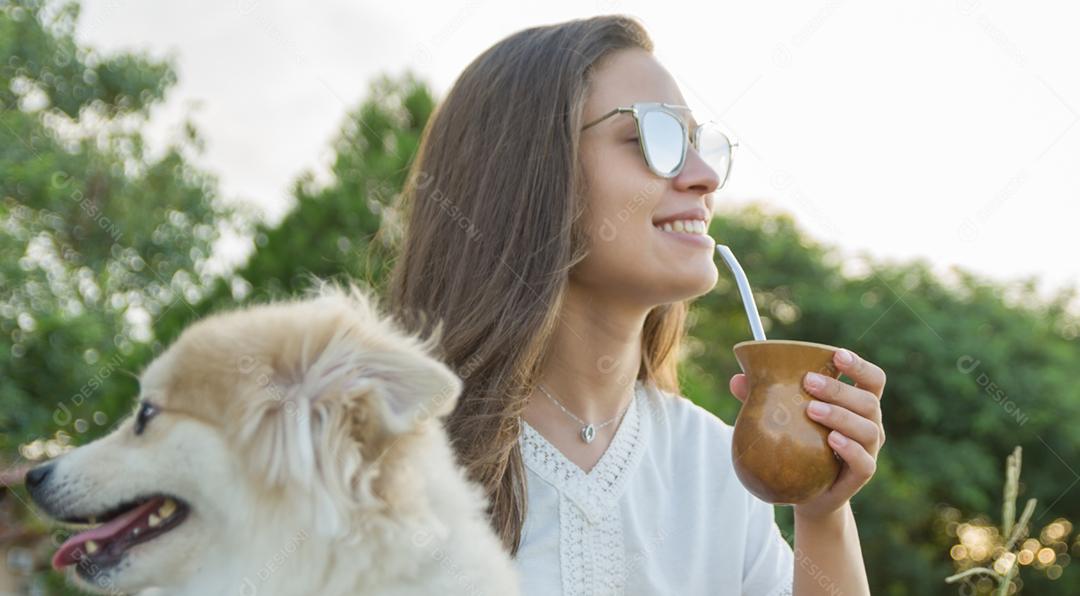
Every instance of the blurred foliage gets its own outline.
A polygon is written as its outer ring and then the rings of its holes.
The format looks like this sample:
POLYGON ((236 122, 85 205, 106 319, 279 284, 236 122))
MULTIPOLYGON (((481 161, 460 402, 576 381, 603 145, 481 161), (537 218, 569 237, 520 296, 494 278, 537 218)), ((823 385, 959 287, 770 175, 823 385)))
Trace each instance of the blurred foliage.
POLYGON ((0 2, 0 223, 0 325, 5 339, 0 344, 0 450, 7 450, 50 427, 104 427, 128 407, 124 400, 101 397, 132 394, 134 380, 116 373, 127 363, 144 361, 150 354, 154 325, 164 312, 199 302, 209 283, 217 278, 206 269, 215 242, 227 228, 241 233, 244 219, 215 196, 216 180, 189 164, 189 156, 198 150, 199 139, 190 126, 159 155, 148 155, 140 131, 150 107, 161 100, 175 80, 171 64, 127 54, 104 56, 77 46, 72 36, 79 11, 77 5, 44 6, 31 2, 0 2))
MULTIPOLYGON (((72 39, 79 8, 0 0, 0 254, 0 466, 49 456, 102 435, 129 410, 137 388, 132 376, 197 317, 242 303, 294 295, 307 286, 306 276, 351 278, 381 289, 400 227, 394 206, 425 123, 436 105, 425 85, 410 74, 376 80, 361 105, 345 117, 327 183, 303 173, 291 189, 295 204, 282 221, 271 223, 219 199, 214 178, 190 164, 203 142, 192 124, 160 155, 148 155, 139 131, 151 107, 163 100, 175 79, 171 64, 136 54, 98 55, 72 39), (251 240, 252 254, 237 270, 216 274, 208 266, 216 241, 228 232, 251 240)), ((1003 473, 999 461, 1018 443, 1027 453, 1020 496, 1040 499, 1033 526, 1080 519, 1076 470, 1080 470, 1080 391, 1071 366, 1080 359, 1074 288, 1049 301, 1037 299, 1035 280, 1003 285, 956 269, 947 281, 933 274, 926 261, 886 265, 862 256, 847 260, 864 274, 846 272, 835 250, 804 236, 790 216, 752 206, 718 214, 709 233, 732 249, 750 275, 769 338, 813 341, 847 347, 884 368, 889 376, 882 405, 888 437, 874 478, 853 501, 873 591, 875 595, 956 594, 942 579, 952 572, 957 520, 996 510, 1003 473)), ((728 378, 739 371, 730 346, 751 337, 735 285, 723 269, 718 288, 694 302, 682 375, 685 394, 733 424, 740 404, 728 394, 728 378)), ((1058 579, 1028 573, 1024 592, 1049 595, 1080 583, 1080 570, 1065 558, 1058 579)), ((47 594, 59 592, 58 575, 41 568, 36 581, 47 594)), ((781 527, 791 536, 791 509, 777 508, 781 527)), ((45 529, 44 523, 23 510, 28 527, 45 529)))

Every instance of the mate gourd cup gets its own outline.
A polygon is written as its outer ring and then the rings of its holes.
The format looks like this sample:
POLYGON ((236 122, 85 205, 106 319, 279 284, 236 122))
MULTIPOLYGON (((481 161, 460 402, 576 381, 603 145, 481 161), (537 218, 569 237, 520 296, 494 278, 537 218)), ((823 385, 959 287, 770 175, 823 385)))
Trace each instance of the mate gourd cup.
POLYGON ((737 417, 733 432, 732 459, 739 480, 753 494, 763 501, 775 504, 798 504, 824 492, 833 484, 841 468, 841 462, 827 442, 828 428, 809 418, 805 410, 813 397, 804 389, 803 378, 810 370, 835 379, 840 374, 833 363, 833 355, 839 348, 823 344, 791 340, 754 340, 737 343, 732 350, 748 382, 748 395, 737 417))

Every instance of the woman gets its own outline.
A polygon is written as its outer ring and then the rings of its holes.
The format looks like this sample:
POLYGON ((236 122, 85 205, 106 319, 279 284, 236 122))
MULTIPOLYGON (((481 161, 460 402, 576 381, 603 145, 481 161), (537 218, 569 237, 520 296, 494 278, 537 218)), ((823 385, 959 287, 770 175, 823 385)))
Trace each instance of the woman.
MULTIPOLYGON (((703 234, 713 210, 714 194, 727 177, 730 153, 726 137, 712 125, 699 129, 672 77, 652 55, 652 41, 632 17, 605 16, 525 29, 493 45, 465 69, 429 121, 404 192, 405 238, 391 280, 392 303, 404 325, 425 333, 442 319, 441 356, 465 380, 465 390, 447 425, 461 462, 490 495, 492 525, 516 560, 525 594, 867 594, 867 581, 849 500, 872 475, 883 435, 879 402, 886 374, 861 358, 835 362, 858 386, 828 379, 822 389, 807 389, 831 409, 813 418, 832 429, 829 442, 844 462, 842 475, 826 493, 795 508, 795 556, 774 522, 772 507, 750 495, 735 477, 730 461, 731 427, 679 394, 676 365, 689 301, 711 290, 718 279, 713 241, 703 234)), ((745 399, 746 379, 737 374, 729 384, 736 398, 745 399)))

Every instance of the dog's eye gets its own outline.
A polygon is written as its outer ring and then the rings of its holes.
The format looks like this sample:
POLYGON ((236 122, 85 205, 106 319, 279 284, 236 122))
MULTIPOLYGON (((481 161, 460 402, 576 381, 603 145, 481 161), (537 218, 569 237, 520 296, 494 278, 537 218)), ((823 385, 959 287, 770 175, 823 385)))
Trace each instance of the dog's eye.
POLYGON ((158 413, 158 410, 152 403, 143 401, 141 404, 136 416, 135 427, 135 434, 140 435, 144 430, 147 423, 158 413))

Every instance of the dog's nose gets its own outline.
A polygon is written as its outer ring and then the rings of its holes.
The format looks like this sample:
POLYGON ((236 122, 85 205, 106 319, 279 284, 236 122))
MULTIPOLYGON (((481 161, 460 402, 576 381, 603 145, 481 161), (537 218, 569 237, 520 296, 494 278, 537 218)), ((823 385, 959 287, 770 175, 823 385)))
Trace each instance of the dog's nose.
POLYGON ((46 463, 33 468, 27 472, 25 479, 25 483, 28 489, 33 489, 38 487, 47 479, 53 468, 53 463, 46 463))

